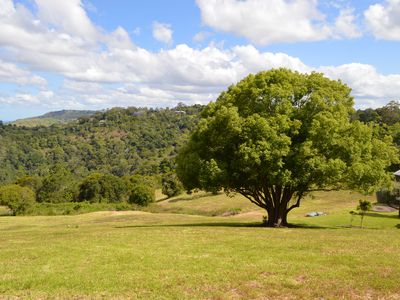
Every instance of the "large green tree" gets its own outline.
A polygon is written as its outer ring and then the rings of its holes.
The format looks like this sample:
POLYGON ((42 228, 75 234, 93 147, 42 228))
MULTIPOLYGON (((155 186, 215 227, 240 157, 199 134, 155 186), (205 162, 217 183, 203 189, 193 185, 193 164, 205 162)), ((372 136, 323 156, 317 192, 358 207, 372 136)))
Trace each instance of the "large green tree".
POLYGON ((9 207, 14 215, 18 215, 23 214, 30 210, 35 203, 35 194, 30 188, 26 187, 18 186, 20 185, 10 184, 12 185, 0 186, 0 205, 4 205, 9 207))
POLYGON ((192 134, 187 144, 181 150, 177 159, 177 172, 186 189, 191 190, 197 188, 208 190, 223 189, 227 192, 240 193, 253 203, 266 210, 268 215, 267 226, 287 226, 287 213, 299 206, 303 197, 311 191, 347 188, 370 192, 390 181, 390 175, 384 171, 396 157, 396 148, 392 145, 390 137, 377 138, 373 125, 365 125, 358 121, 351 122, 353 111, 353 99, 350 95, 351 89, 339 81, 330 80, 319 73, 303 74, 285 69, 275 69, 247 77, 221 94, 215 103, 210 103, 202 115, 202 119, 192 134))

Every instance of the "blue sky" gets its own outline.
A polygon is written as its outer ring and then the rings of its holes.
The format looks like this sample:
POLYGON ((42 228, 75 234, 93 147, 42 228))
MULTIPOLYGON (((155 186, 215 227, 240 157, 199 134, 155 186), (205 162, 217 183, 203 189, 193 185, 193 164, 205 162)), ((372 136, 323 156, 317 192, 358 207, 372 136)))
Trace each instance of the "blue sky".
POLYGON ((0 0, 0 119, 5 121, 37 115, 51 110, 68 109, 100 109, 118 106, 132 106, 171 107, 179 102, 204 104, 216 99, 219 93, 248 74, 277 67, 285 67, 302 72, 318 71, 333 79, 340 79, 352 88, 356 106, 360 108, 381 106, 392 100, 399 100, 400 82, 400 0, 353 1, 337 0, 164 0, 131 1, 125 0, 106 1, 86 0, 0 0))

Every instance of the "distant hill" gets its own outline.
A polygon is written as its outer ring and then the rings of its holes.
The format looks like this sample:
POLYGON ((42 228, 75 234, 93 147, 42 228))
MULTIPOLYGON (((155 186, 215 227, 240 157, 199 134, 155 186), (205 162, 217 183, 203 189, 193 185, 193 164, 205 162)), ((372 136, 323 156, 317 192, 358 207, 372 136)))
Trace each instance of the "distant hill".
MULTIPOLYGON (((180 105, 174 108, 114 108, 97 112, 89 116, 81 117, 76 121, 61 123, 57 126, 37 127, 14 126, 10 124, 0 124, 0 184, 14 182, 17 178, 27 175, 39 176, 44 178, 58 170, 63 170, 74 178, 79 179, 84 177, 93 172, 110 173, 120 177, 133 174, 154 175, 170 172, 174 167, 174 158, 180 145, 199 121, 200 114, 204 107, 200 105, 184 106, 180 105)), ((70 113, 55 112, 36 118, 34 122, 52 119, 62 122, 69 119, 79 117, 70 113)))
POLYGON ((76 120, 81 117, 90 116, 96 113, 96 111, 86 110, 61 110, 59 111, 49 112, 40 116, 29 118, 19 119, 10 123, 11 124, 18 126, 34 127, 37 126, 50 126, 54 124, 65 124, 72 121, 76 120))

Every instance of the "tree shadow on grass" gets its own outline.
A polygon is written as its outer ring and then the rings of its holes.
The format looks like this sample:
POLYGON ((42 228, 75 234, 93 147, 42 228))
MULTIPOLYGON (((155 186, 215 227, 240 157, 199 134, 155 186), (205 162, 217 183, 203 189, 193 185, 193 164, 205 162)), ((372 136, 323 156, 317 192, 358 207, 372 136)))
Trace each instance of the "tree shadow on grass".
POLYGON ((171 224, 141 224, 135 225, 117 226, 114 228, 146 228, 167 227, 262 227, 264 226, 260 223, 239 223, 223 222, 219 223, 215 222, 206 222, 202 223, 193 223, 171 224))
POLYGON ((302 223, 297 223, 293 224, 289 224, 288 228, 303 229, 339 229, 342 227, 338 226, 325 226, 317 225, 302 223))
MULTIPOLYGON (((196 195, 197 194, 193 195, 180 196, 176 198, 172 199, 171 199, 167 202, 172 203, 184 201, 189 201, 202 198, 213 196, 216 196, 220 194, 221 193, 215 194, 214 194, 210 192, 208 193, 203 193, 196 195)), ((166 200, 168 200, 167 198, 166 200)))
POLYGON ((366 213, 365 216, 372 217, 389 218, 393 219, 397 219, 400 217, 396 214, 397 215, 387 215, 380 213, 366 213))
MULTIPOLYGON (((249 228, 264 228, 268 229, 273 227, 267 227, 263 225, 263 224, 259 222, 255 223, 255 222, 251 223, 247 222, 204 222, 200 223, 193 223, 171 224, 144 224, 134 225, 118 226, 114 227, 119 229, 126 228, 152 228, 161 227, 159 228, 166 227, 226 227, 249 228)), ((293 228, 304 229, 338 229, 338 227, 327 227, 305 224, 290 224, 288 227, 274 228, 278 230, 281 229, 289 229, 293 228)))

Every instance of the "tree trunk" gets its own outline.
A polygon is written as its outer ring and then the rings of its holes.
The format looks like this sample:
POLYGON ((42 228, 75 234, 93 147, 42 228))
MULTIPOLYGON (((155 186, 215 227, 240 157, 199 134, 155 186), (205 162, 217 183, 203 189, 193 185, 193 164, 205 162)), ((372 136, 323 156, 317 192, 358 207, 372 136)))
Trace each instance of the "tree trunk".
POLYGON ((281 209, 276 211, 273 210, 269 211, 267 210, 268 215, 268 219, 266 225, 268 227, 287 227, 288 225, 287 220, 287 216, 288 212, 286 208, 285 209, 281 209))
POLYGON ((267 227, 288 227, 287 215, 294 207, 299 207, 302 193, 298 194, 296 203, 288 207, 289 204, 294 194, 294 193, 290 187, 278 186, 267 187, 269 186, 265 187, 261 193, 258 189, 252 190, 239 190, 239 192, 253 203, 267 211, 267 220, 262 223, 267 227))

